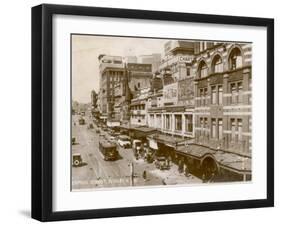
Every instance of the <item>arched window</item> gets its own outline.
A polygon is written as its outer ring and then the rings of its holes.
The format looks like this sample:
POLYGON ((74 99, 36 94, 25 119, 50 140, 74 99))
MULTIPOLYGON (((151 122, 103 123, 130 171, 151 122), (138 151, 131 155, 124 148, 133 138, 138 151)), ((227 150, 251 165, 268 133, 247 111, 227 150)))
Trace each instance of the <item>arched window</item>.
POLYGON ((198 74, 200 78, 206 77, 208 74, 208 68, 205 62, 203 61, 201 61, 198 68, 198 74))
POLYGON ((222 59, 220 55, 216 55, 213 59, 212 64, 212 72, 214 73, 218 73, 223 72, 223 64, 222 59))
POLYGON ((233 49, 230 54, 229 59, 229 68, 230 70, 234 70, 238 68, 242 67, 242 57, 240 49, 236 47, 236 48, 233 49))

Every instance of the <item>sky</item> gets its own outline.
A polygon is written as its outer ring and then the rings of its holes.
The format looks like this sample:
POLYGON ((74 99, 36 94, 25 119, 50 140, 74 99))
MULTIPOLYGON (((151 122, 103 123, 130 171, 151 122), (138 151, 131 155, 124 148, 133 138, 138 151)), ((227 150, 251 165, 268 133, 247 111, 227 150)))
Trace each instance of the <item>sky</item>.
POLYGON ((134 38, 120 37, 100 36, 86 35, 72 35, 72 99, 84 103, 90 102, 90 94, 93 89, 97 92, 99 91, 99 65, 98 56, 101 54, 112 55, 125 57, 126 56, 131 56, 148 55, 154 53, 159 53, 163 54, 164 50, 164 43, 168 41, 163 39, 134 38))

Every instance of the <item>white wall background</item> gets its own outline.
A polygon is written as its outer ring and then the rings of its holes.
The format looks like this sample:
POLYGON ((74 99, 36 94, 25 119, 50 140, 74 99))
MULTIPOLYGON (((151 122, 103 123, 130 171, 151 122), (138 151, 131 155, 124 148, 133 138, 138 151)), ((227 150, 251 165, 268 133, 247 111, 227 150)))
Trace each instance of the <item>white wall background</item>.
MULTIPOLYGON (((0 21, 1 25, 0 46, 1 69, 0 96, 1 105, 0 114, 0 142, 1 157, 0 170, 0 207, 1 225, 35 225, 39 223, 29 217, 30 213, 30 196, 31 182, 30 176, 31 160, 31 74, 31 7, 43 2, 33 0, 25 1, 15 0, 13 1, 2 1, 1 6, 0 21)), ((281 58, 281 48, 279 40, 281 40, 281 18, 278 1, 271 0, 255 2, 253 1, 237 0, 230 2, 223 0, 213 0, 189 1, 185 0, 159 1, 146 0, 136 1, 125 0, 121 1, 113 0, 79 1, 69 0, 49 1, 46 3, 83 5, 107 7, 134 8, 149 10, 178 11, 184 12, 216 14, 275 18, 275 90, 275 116, 275 141, 275 174, 276 182, 275 208, 270 208, 194 213, 137 217, 75 221, 54 223, 62 225, 73 225, 77 224, 90 225, 147 225, 160 224, 164 225, 187 224, 194 224, 199 225, 210 224, 235 226, 249 224, 256 224, 263 225, 280 221, 281 201, 280 193, 281 187, 281 167, 278 160, 281 156, 279 150, 281 146, 281 131, 277 129, 281 124, 281 107, 280 103, 281 89, 276 85, 281 84, 281 80, 279 76, 281 69, 279 62, 281 58)))

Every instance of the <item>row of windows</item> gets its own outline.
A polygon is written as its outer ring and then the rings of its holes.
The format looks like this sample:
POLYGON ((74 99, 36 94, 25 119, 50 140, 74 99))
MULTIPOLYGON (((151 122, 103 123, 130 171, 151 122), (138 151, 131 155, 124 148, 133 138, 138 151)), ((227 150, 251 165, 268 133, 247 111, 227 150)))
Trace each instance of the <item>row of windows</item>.
MULTIPOLYGON (((180 132, 184 130, 186 132, 192 132, 193 130, 193 116, 189 114, 188 115, 184 115, 184 125, 183 122, 183 116, 180 114, 175 114, 175 116, 174 127, 176 131, 180 132)), ((164 116, 164 129, 168 130, 172 130, 172 115, 167 114, 165 115, 164 116)))
POLYGON ((140 119, 144 120, 145 119, 145 115, 132 115, 131 118, 134 119, 140 119))
MULTIPOLYGON (((228 69, 230 70, 234 70, 238 68, 241 68, 243 63, 241 62, 243 61, 242 56, 240 49, 236 47, 231 52, 228 61, 228 69)), ((223 61, 220 55, 217 54, 213 59, 212 63, 211 64, 211 69, 210 73, 219 73, 223 72, 223 61)), ((203 60, 199 63, 198 70, 198 76, 201 78, 208 76, 209 72, 208 66, 204 60, 203 60)))
MULTIPOLYGON (((243 83, 241 82, 233 82, 235 83, 230 83, 230 90, 231 98, 230 103, 233 104, 242 103, 243 99, 243 83)), ((209 103, 216 105, 222 105, 223 103, 223 86, 221 85, 213 85, 215 86, 211 86, 211 96, 210 94, 211 102, 209 103)), ((199 106, 203 106, 208 105, 207 99, 209 98, 208 91, 207 87, 203 88, 200 88, 199 91, 199 106)))
MULTIPOLYGON (((174 64, 169 67, 170 68, 170 72, 173 74, 178 72, 179 70, 179 64, 174 64)), ((190 76, 191 73, 190 66, 186 64, 186 76, 190 76)))
POLYGON ((112 76, 108 76, 108 80, 111 82, 116 81, 114 82, 119 82, 123 80, 123 76, 117 75, 110 75, 112 76))
POLYGON ((162 123, 161 118, 161 114, 157 114, 156 117, 156 119, 153 114, 150 114, 150 126, 153 127, 157 128, 161 128, 162 123))
POLYGON ((111 71, 110 70, 109 75, 115 76, 118 76, 123 75, 123 71, 111 71))
POLYGON ((118 64, 122 64, 122 61, 118 60, 117 60, 104 59, 103 58, 102 63, 109 63, 118 64))
MULTIPOLYGON (((242 119, 238 119, 232 118, 231 117, 230 121, 231 141, 237 142, 235 141, 242 141, 242 119)), ((219 139, 219 140, 223 139, 223 122, 222 118, 212 118, 211 121, 211 125, 210 132, 211 138, 215 139, 219 139)), ((209 132, 208 131, 209 126, 208 125, 208 118, 204 117, 201 117, 200 120, 200 135, 203 136, 208 136, 209 132)))
POLYGON ((136 69, 139 70, 147 71, 151 71, 151 66, 137 65, 129 65, 128 68, 130 70, 136 69))
POLYGON ((139 105, 131 106, 131 110, 145 110, 145 104, 143 104, 139 105))

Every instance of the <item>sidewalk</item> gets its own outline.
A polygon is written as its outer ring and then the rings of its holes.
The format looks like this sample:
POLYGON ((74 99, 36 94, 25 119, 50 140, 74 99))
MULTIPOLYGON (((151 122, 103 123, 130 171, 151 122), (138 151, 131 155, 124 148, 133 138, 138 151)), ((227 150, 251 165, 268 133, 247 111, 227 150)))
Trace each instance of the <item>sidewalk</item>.
POLYGON ((167 185, 184 184, 195 184, 202 183, 202 180, 190 174, 188 177, 183 174, 185 173, 179 173, 178 170, 178 166, 174 164, 173 164, 169 170, 165 170, 155 169, 150 171, 151 174, 157 177, 158 177, 162 178, 162 182, 167 185))

